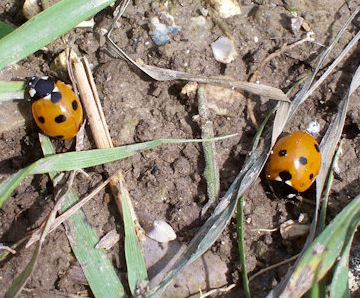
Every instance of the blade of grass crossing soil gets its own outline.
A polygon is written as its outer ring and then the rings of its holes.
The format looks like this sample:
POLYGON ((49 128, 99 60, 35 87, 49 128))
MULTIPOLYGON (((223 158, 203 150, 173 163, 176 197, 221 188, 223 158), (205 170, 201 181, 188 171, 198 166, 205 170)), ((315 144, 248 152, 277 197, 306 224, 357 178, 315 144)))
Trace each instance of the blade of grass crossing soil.
POLYGON ((212 139, 204 140, 166 139, 162 139, 156 140, 124 146, 105 149, 99 149, 76 152, 69 152, 47 156, 35 162, 26 168, 21 170, 4 180, 0 185, 0 207, 13 190, 17 187, 26 176, 33 174, 47 173, 53 171, 68 171, 90 167, 126 158, 142 151, 152 149, 163 144, 196 143, 200 142, 222 140, 234 136, 233 134, 228 136, 218 137, 212 139))
MULTIPOLYGON (((86 278, 95 297, 124 297, 125 295, 124 289, 111 263, 106 256, 106 252, 102 249, 96 249, 95 246, 99 240, 95 232, 87 222, 84 213, 80 210, 79 210, 65 222, 65 226, 69 241, 73 251, 84 272, 86 278)), ((76 193, 72 190, 70 190, 61 208, 61 212, 65 212, 69 208, 79 201, 76 193)), ((42 136, 41 139, 42 148, 45 155, 55 154, 55 152, 48 137, 42 136)), ((55 176, 56 172, 49 173, 52 180, 55 176)))
POLYGON ((32 174, 33 171, 36 167, 38 162, 34 162, 34 163, 25 168, 20 170, 3 181, 0 185, 0 208, 6 199, 11 193, 27 176, 32 174))
POLYGON ((323 230, 325 226, 326 222, 326 217, 328 200, 331 189, 332 184, 334 177, 334 171, 333 169, 337 163, 340 156, 341 150, 342 152, 341 146, 342 148, 342 141, 340 141, 339 145, 333 160, 332 165, 327 181, 326 187, 324 191, 319 219, 317 230, 317 234, 320 234, 323 230))
POLYGON ((23 81, 0 81, 0 102, 2 101, 6 101, 16 99, 23 99, 24 97, 25 82, 23 81))
POLYGON ((124 188, 121 180, 119 181, 120 185, 122 198, 122 204, 123 218, 125 234, 125 256, 127 265, 128 277, 128 281, 131 292, 134 297, 137 296, 136 291, 139 282, 144 280, 148 280, 147 271, 145 263, 135 230, 134 222, 133 222, 129 207, 127 203, 129 199, 128 193, 124 188))
MULTIPOLYGON (((215 142, 207 142, 202 144, 205 160, 205 165, 204 176, 206 180, 207 185, 208 203, 203 207, 202 212, 202 216, 210 206, 215 203, 218 198, 220 189, 220 180, 218 167, 216 163, 215 154, 216 156, 215 142)), ((200 86, 197 93, 199 115, 202 119, 201 123, 202 137, 206 139, 214 137, 213 126, 212 122, 209 118, 208 113, 209 115, 206 97, 204 87, 200 86)))
MULTIPOLYGON (((338 161, 341 151, 341 140, 337 150, 337 151, 334 157, 331 169, 329 173, 326 186, 324 192, 319 217, 317 229, 317 234, 321 233, 325 227, 326 223, 326 217, 328 200, 331 189, 332 184, 334 177, 334 171, 333 169, 338 161)), ((319 283, 318 287, 320 292, 321 297, 325 297, 326 293, 326 286, 325 281, 323 278, 319 283)))
POLYGON ((242 265, 242 276, 243 286, 246 298, 250 298, 251 297, 247 272, 246 261, 245 253, 244 232, 243 234, 244 229, 243 225, 244 219, 243 213, 244 201, 244 196, 242 196, 239 201, 238 203, 237 210, 237 236, 240 259, 240 261, 242 265))
POLYGON ((18 297, 19 294, 26 284, 32 273, 35 268, 37 261, 37 259, 39 255, 41 250, 41 245, 39 240, 34 251, 34 252, 30 261, 27 265, 25 269, 21 272, 19 276, 17 276, 3 297, 8 298, 18 297))
POLYGON ((9 65, 17 62, 45 46, 71 29, 81 22, 91 17, 101 10, 116 0, 63 0, 38 14, 25 23, 20 27, 3 37, 0 41, 0 70, 9 65))
POLYGON ((335 268, 335 270, 331 284, 330 293, 330 298, 334 298, 341 297, 343 298, 350 297, 348 272, 349 274, 349 260, 351 245, 355 234, 359 225, 360 221, 359 219, 354 219, 352 227, 350 227, 349 231, 350 235, 348 240, 345 245, 344 249, 335 268))

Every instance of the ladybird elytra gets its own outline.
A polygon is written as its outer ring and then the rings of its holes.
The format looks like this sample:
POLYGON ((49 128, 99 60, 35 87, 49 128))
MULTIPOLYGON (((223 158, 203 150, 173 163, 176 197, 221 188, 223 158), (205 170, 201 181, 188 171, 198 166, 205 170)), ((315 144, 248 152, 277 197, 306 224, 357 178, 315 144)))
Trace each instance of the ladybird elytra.
POLYGON ((75 137, 83 121, 83 110, 79 99, 71 89, 71 88, 61 81, 60 80, 54 81, 46 77, 42 78, 36 77, 32 77, 29 81, 28 85, 29 89, 29 94, 32 100, 32 112, 34 120, 40 129, 49 136, 65 140, 75 137))
POLYGON ((265 174, 267 179, 270 180, 280 181, 290 186, 299 192, 304 192, 313 184, 321 166, 321 156, 319 146, 316 140, 309 134, 305 132, 298 131, 281 138, 277 141, 272 150, 265 168, 265 174))

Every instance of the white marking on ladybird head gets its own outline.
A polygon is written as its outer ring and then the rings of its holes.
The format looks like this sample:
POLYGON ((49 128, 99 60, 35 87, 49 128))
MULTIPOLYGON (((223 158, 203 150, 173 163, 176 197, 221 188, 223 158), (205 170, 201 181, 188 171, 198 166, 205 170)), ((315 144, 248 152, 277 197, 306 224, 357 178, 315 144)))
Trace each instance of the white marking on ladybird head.
POLYGON ((288 198, 290 199, 296 197, 296 194, 288 194, 287 197, 288 198))
POLYGON ((47 100, 51 100, 51 94, 48 94, 44 97, 43 98, 47 100))
POLYGON ((282 182, 282 180, 278 175, 274 180, 282 182))
POLYGON ((284 182, 290 186, 292 186, 292 184, 290 180, 288 180, 284 182))
POLYGON ((48 76, 44 76, 42 77, 41 78, 41 79, 46 80, 48 80, 49 77, 48 76))
POLYGON ((59 90, 57 86, 56 85, 52 92, 59 92, 59 90))
POLYGON ((34 88, 30 88, 29 91, 29 93, 30 97, 34 97, 36 93, 36 90, 34 88))

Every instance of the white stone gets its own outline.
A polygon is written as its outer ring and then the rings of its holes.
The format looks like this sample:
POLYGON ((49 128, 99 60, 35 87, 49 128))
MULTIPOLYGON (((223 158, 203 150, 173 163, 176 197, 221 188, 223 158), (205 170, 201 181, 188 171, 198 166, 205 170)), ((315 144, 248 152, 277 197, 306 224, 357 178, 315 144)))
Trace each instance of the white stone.
POLYGON ((158 242, 165 243, 163 242, 168 242, 173 240, 176 239, 176 234, 170 225, 165 222, 161 220, 155 220, 153 223, 153 229, 146 235, 150 238, 158 242))
POLYGON ((226 64, 232 62, 237 56, 238 55, 235 48, 234 42, 230 39, 226 37, 221 37, 211 44, 211 46, 214 56, 215 59, 220 62, 226 64))

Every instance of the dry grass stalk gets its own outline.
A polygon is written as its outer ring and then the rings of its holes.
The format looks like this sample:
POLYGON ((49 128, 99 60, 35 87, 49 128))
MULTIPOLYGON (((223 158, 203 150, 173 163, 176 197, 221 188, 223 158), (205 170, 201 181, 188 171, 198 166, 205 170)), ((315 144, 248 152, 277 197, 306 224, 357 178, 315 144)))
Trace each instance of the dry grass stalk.
MULTIPOLYGON (((97 148, 112 148, 113 144, 111 139, 102 108, 94 81, 89 65, 85 57, 74 63, 74 74, 78 87, 80 95, 94 139, 97 148)), ((120 213, 122 214, 122 198, 120 190, 120 185, 124 188, 125 182, 121 169, 113 177, 109 183, 114 197, 120 213)), ((136 227, 136 232, 140 240, 144 240, 144 232, 140 226, 131 201, 129 199, 128 202, 132 217, 136 227)), ((127 192, 126 188, 124 192, 127 192)))

